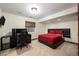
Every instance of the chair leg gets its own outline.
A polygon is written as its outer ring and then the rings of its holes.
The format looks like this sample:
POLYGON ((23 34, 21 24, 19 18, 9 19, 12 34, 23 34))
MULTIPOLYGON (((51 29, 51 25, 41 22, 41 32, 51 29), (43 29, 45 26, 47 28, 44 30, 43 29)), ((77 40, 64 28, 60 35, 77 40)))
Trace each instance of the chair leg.
POLYGON ((28 48, 28 45, 26 45, 26 48, 28 48))
POLYGON ((26 44, 26 48, 28 48, 28 44, 26 44))
POLYGON ((20 50, 22 50, 22 47, 20 47, 20 50))

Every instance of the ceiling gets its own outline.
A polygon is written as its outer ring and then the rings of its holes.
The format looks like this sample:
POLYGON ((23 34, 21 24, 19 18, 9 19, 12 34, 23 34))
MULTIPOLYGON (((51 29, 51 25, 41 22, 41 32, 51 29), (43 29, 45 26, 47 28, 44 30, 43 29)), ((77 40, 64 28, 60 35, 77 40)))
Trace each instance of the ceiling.
POLYGON ((27 17, 30 17, 36 19, 40 19, 52 14, 59 12, 72 7, 77 6, 77 4, 75 3, 39 3, 33 4, 35 3, 31 4, 33 3, 0 3, 0 9, 2 9, 2 11, 10 13, 19 15, 27 17), (38 7, 37 8, 38 13, 36 13, 32 14, 29 10, 29 6, 30 7, 34 5, 38 7))
POLYGON ((46 24, 52 23, 55 22, 53 23, 58 22, 64 22, 69 21, 67 22, 71 21, 78 20, 78 14, 76 13, 72 13, 74 14, 71 14, 64 16, 52 19, 50 19, 46 21, 40 22, 46 24))

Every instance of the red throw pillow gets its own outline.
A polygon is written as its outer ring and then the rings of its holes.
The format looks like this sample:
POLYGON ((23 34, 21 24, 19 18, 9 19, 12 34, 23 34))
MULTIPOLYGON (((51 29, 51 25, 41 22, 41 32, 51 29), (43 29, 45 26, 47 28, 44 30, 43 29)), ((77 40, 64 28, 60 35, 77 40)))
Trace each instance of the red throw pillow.
POLYGON ((55 34, 63 34, 63 31, 62 30, 59 30, 55 31, 55 34))
POLYGON ((49 33, 54 34, 55 34, 55 31, 51 30, 53 31, 49 31, 49 33))

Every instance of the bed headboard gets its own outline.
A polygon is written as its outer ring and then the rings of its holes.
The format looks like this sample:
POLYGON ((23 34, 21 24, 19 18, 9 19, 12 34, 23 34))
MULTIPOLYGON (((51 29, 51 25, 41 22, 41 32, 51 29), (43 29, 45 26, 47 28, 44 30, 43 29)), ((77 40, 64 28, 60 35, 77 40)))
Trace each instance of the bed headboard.
POLYGON ((71 33, 70 28, 66 28, 62 29, 48 29, 48 34, 50 30, 51 31, 58 30, 63 30, 63 36, 66 37, 71 38, 71 33))

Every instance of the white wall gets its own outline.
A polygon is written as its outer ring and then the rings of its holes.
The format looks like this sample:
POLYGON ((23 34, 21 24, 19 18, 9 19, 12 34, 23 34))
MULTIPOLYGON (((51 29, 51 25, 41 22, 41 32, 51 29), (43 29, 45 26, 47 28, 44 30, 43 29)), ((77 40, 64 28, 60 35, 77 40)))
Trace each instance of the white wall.
POLYGON ((40 34, 43 34, 45 31, 45 25, 41 23, 39 23, 37 22, 33 19, 20 16, 8 13, 4 12, 2 12, 2 16, 3 14, 6 19, 5 25, 1 28, 1 36, 3 36, 7 34, 9 32, 11 32, 12 28, 25 28, 25 21, 29 21, 36 22, 36 25, 35 30, 34 32, 28 32, 32 34, 32 39, 37 38, 38 38, 39 33, 40 34))
POLYGON ((36 29, 37 37, 38 39, 38 35, 43 34, 45 34, 46 26, 46 24, 41 23, 37 22, 37 28, 36 29))
MULTIPOLYGON (((2 12, 0 8, 0 18, 2 16, 2 12)), ((1 26, 0 28, 0 38, 1 36, 1 26)))
POLYGON ((2 36, 3 36, 8 33, 8 32, 12 30, 12 28, 25 28, 25 21, 28 20, 26 21, 31 21, 36 22, 32 19, 28 18, 16 15, 8 13, 3 12, 2 14, 3 14, 6 19, 5 25, 2 27, 3 29, 2 33, 3 32, 2 36))
MULTIPOLYGON (((25 28, 25 21, 29 21, 36 22, 34 19, 25 17, 12 14, 4 12, 2 12, 1 15, 3 15, 5 17, 6 21, 5 20, 5 25, 0 28, 0 36, 4 36, 5 35, 9 32, 11 32, 12 28, 25 28)), ((30 32, 32 36, 32 39, 36 38, 36 28, 35 26, 35 31, 34 32, 30 32)))
POLYGON ((69 38, 65 38, 65 40, 73 42, 78 43, 78 22, 75 18, 75 20, 65 21, 56 22, 50 23, 46 25, 46 33, 48 29, 53 28, 51 29, 56 28, 56 29, 59 28, 70 28, 71 30, 71 38, 67 39, 69 38))
POLYGON ((2 13, 1 9, 0 8, 0 18, 2 13))
MULTIPOLYGON (((1 28, 0 30, 0 38, 1 36, 1 28)), ((1 16, 1 9, 0 11, 0 18, 1 16)))

